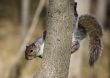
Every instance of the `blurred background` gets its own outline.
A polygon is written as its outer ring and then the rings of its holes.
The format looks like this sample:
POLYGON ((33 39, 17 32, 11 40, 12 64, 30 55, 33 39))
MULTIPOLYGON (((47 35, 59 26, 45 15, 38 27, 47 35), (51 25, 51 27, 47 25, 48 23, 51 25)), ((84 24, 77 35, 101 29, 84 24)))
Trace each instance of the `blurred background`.
MULTIPOLYGON (((42 59, 37 58, 29 61, 25 60, 24 55, 25 46, 35 41, 41 35, 45 28, 46 16, 46 12, 47 0, 0 0, 0 78, 33 78, 34 74, 38 72, 41 65, 41 63, 42 59)), ((75 0, 78 4, 78 13, 79 15, 86 14, 91 14, 95 16, 103 27, 104 31, 104 35, 103 44, 104 44, 102 56, 100 58, 97 62, 95 66, 96 67, 90 67, 88 63, 88 42, 87 44, 88 39, 86 39, 81 42, 81 46, 79 50, 71 56, 70 66, 69 73, 69 78, 110 78, 110 0, 75 0)))

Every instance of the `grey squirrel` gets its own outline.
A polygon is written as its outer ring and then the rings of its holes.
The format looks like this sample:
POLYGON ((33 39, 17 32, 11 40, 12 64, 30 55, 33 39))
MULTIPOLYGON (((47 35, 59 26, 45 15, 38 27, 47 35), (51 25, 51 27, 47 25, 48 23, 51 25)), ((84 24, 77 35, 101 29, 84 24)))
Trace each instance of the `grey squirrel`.
MULTIPOLYGON (((72 39, 72 43, 71 52, 72 53, 76 52, 78 50, 80 46, 80 41, 87 37, 88 35, 89 39, 89 62, 90 66, 94 66, 95 63, 99 57, 101 53, 102 49, 102 38, 103 34, 101 25, 99 23, 96 19, 96 18, 90 15, 84 14, 86 15, 81 15, 79 18, 76 10, 77 3, 75 3, 74 9, 74 13, 76 20, 77 24, 78 22, 76 29, 76 31, 74 33, 74 38, 75 40, 72 39)), ((41 57, 42 59, 44 45, 45 43, 46 32, 45 30, 43 36, 38 39, 35 43, 33 43, 30 45, 26 47, 25 55, 26 59, 32 59, 36 57, 41 57)))
POLYGON ((33 43, 28 46, 26 46, 25 54, 25 58, 28 60, 30 60, 36 57, 42 58, 43 53, 44 43, 46 35, 46 31, 44 31, 43 34, 43 36, 39 38, 38 39, 37 41, 33 43))
POLYGON ((96 17, 94 17, 90 15, 84 15, 79 17, 78 26, 77 32, 75 34, 75 39, 79 41, 77 42, 79 42, 85 38, 86 38, 87 35, 89 38, 89 62, 90 66, 93 66, 95 62, 96 62, 100 55, 102 50, 102 39, 103 33, 101 25, 99 24, 95 18, 96 17))

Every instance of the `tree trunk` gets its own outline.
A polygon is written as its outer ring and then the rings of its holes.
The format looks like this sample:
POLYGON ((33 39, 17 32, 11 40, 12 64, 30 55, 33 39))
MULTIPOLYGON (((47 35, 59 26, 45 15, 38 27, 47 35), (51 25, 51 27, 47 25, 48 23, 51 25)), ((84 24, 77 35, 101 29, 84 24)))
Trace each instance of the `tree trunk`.
POLYGON ((72 41, 72 34, 73 26, 74 6, 73 8, 74 4, 74 0, 49 0, 49 2, 47 14, 47 33, 44 49, 44 53, 45 51, 43 58, 44 56, 42 67, 40 73, 39 71, 38 77, 36 74, 35 78, 66 78, 68 77, 68 73, 70 60, 70 54, 71 56, 70 49, 72 41))

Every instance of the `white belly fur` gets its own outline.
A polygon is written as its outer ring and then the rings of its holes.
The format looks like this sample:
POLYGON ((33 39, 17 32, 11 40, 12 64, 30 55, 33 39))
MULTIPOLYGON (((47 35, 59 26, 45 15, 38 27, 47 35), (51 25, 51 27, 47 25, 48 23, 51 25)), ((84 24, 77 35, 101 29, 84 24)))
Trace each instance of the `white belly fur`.
POLYGON ((44 46, 44 41, 43 43, 40 47, 40 49, 38 53, 37 52, 37 56, 42 55, 43 55, 44 50, 43 52, 44 46))

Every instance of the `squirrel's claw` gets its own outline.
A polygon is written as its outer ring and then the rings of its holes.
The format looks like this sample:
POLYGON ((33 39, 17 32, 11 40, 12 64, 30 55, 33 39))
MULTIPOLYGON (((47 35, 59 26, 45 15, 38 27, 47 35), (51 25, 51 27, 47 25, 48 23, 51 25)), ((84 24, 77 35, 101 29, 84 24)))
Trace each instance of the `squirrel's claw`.
POLYGON ((80 45, 78 41, 74 41, 72 42, 71 53, 77 52, 76 51, 79 49, 80 45))

